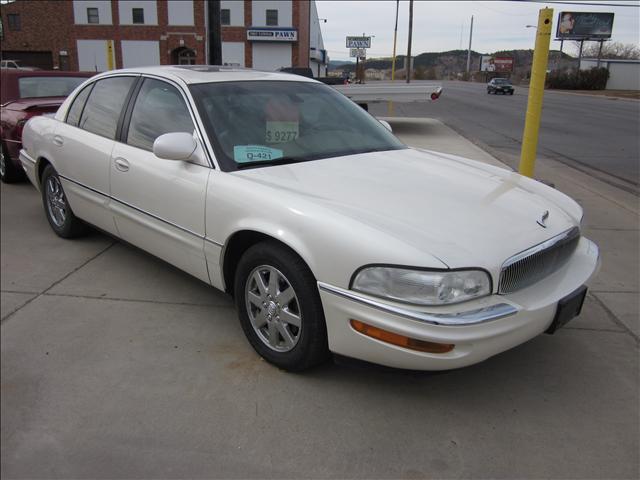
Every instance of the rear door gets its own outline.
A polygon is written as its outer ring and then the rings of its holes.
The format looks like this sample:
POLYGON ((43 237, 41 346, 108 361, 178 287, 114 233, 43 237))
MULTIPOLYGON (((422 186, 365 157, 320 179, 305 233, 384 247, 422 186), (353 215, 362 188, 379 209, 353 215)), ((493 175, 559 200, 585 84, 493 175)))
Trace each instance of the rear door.
POLYGON ((144 78, 131 101, 125 118, 120 142, 116 143, 112 151, 110 168, 112 207, 120 236, 125 240, 157 256, 204 281, 209 282, 204 252, 206 189, 210 171, 209 165, 188 162, 167 160, 156 157, 152 151, 153 143, 157 137, 165 133, 182 132, 194 133, 194 122, 186 98, 178 86, 155 78, 144 78))
POLYGON ((132 76, 117 76, 100 80, 87 86, 76 96, 69 109, 65 122, 59 122, 53 140, 55 151, 55 166, 61 178, 68 201, 76 216, 110 233, 117 234, 112 213, 108 208, 110 191, 109 182, 109 170, 111 155, 119 128, 124 117, 124 107, 138 77, 132 76))

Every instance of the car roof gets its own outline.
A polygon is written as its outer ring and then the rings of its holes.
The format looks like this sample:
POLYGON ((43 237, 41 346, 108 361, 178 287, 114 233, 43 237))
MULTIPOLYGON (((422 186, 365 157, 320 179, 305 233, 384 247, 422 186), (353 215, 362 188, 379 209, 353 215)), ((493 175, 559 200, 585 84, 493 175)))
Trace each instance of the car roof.
POLYGON ((173 80, 180 80, 187 84, 192 84, 216 82, 268 80, 305 82, 317 82, 314 80, 297 75, 279 72, 269 72, 236 67, 208 65, 181 65, 179 66, 158 66, 134 68, 114 70, 101 74, 100 77, 104 77, 116 74, 130 73, 135 74, 145 74, 158 76, 173 80))

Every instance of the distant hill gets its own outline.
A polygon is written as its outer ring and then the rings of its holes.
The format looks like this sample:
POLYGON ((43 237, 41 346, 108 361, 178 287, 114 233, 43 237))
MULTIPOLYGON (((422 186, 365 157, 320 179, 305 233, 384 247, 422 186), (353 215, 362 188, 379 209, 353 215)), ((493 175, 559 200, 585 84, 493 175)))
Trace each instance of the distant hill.
MULTIPOLYGON (((449 78, 466 71, 467 55, 467 50, 453 50, 444 52, 427 52, 417 55, 414 59, 414 70, 419 72, 427 79, 438 79, 449 78)), ((486 55, 502 56, 514 58, 514 73, 526 75, 531 66, 533 54, 533 50, 505 50, 492 53, 483 53, 472 50, 470 70, 474 72, 479 71, 481 56, 486 55)), ((392 58, 372 58, 366 60, 366 68, 385 70, 392 69, 392 58)), ((550 62, 556 62, 564 64, 570 64, 576 60, 564 52, 561 56, 559 51, 553 49, 550 53, 550 62)), ((342 62, 336 67, 348 71, 355 71, 355 63, 342 62)), ((405 56, 396 56, 396 69, 404 69, 405 56)))
POLYGON ((329 70, 335 70, 336 68, 340 68, 344 66, 344 65, 348 65, 352 64, 355 68, 355 62, 350 61, 330 60, 329 65, 329 70))

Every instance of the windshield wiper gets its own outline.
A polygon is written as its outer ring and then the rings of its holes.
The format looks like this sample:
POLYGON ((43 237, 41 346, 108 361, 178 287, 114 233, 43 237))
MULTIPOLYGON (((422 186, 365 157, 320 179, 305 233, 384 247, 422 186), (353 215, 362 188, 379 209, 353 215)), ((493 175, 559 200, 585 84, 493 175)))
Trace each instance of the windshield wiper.
POLYGON ((239 170, 259 166, 272 166, 304 162, 310 159, 306 157, 282 157, 277 159, 267 160, 260 160, 248 162, 238 163, 236 168, 239 170))

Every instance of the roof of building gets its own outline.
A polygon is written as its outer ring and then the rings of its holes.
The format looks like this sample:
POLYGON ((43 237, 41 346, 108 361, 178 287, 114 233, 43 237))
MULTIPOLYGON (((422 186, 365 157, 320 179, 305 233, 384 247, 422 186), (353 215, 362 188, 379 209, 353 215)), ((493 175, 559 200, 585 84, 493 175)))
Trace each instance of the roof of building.
POLYGON ((156 75, 175 80, 180 80, 185 83, 190 84, 217 82, 240 81, 263 80, 296 81, 314 82, 314 80, 297 75, 277 72, 266 72, 257 70, 235 67, 208 65, 182 65, 178 66, 155 66, 114 70, 108 72, 104 72, 101 76, 110 75, 120 73, 130 73, 156 75))

